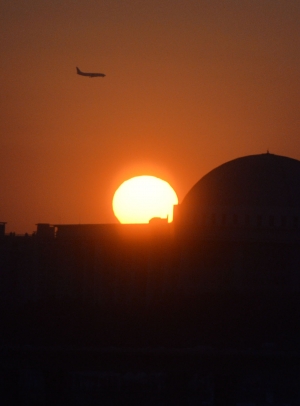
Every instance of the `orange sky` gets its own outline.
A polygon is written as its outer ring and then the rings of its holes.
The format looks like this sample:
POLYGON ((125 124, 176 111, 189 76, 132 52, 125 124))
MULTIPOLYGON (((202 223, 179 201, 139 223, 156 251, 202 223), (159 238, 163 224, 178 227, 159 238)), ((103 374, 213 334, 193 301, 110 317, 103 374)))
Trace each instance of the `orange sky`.
POLYGON ((300 159, 300 74, 300 0, 139 0, 43 0, 0 0, 1 18, 0 45, 1 52, 0 133, 1 190, 0 221, 8 221, 7 230, 19 233, 34 231, 36 222, 63 223, 106 223, 115 221, 111 205, 114 190, 128 177, 147 174, 161 177, 169 182, 177 192, 180 201, 197 180, 214 167, 239 156, 262 153, 267 151, 300 159), (107 77, 92 79, 76 75, 76 66, 83 70, 104 72, 107 77))

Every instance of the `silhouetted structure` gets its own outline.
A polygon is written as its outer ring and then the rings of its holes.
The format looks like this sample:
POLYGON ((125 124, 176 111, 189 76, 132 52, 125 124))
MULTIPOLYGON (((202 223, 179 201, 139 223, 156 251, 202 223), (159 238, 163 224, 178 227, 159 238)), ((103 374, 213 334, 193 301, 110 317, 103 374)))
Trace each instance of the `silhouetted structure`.
MULTIPOLYGON (((267 153, 233 160, 211 171, 194 186, 174 212, 174 222, 170 224, 157 220, 144 225, 101 224, 97 225, 63 225, 38 224, 36 234, 28 236, 5 235, 5 223, 0 223, 0 248, 2 315, 2 341, 7 359, 24 359, 26 368, 28 363, 40 372, 38 360, 42 353, 47 365, 52 365, 52 359, 64 359, 61 378, 70 397, 76 391, 87 405, 93 399, 109 399, 124 405, 115 393, 116 387, 122 388, 120 394, 131 393, 130 404, 153 404, 260 405, 264 404, 289 405, 298 404, 300 396, 298 385, 299 375, 300 336, 298 332, 300 305, 300 161, 267 153), (93 356, 102 361, 100 366, 94 367, 93 356), (33 346, 23 350, 16 346, 27 344, 33 346), (7 344, 15 346, 11 353, 7 352, 7 344), (87 355, 87 347, 93 350, 87 355)), ((42 380, 46 386, 44 374, 42 380)))

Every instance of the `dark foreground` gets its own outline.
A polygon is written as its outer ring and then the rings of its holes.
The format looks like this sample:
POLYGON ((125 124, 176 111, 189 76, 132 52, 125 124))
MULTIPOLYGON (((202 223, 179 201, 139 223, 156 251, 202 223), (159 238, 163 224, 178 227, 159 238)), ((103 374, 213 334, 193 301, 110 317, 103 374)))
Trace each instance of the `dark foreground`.
POLYGON ((299 323, 299 304, 298 293, 279 294, 271 293, 256 294, 221 292, 215 295, 211 293, 193 299, 177 300, 168 296, 165 301, 152 302, 151 306, 134 302, 115 307, 71 302, 41 302, 18 306, 3 304, 1 310, 0 390, 0 404, 66 406, 112 405, 167 406, 171 405, 294 406, 300 405, 300 337, 297 327, 299 323))
POLYGON ((156 349, 125 350, 117 349, 73 348, 1 347, 0 387, 1 391, 1 405, 76 405, 80 406, 99 405, 242 405, 299 405, 300 397, 300 353, 275 352, 273 348, 265 348, 258 351, 221 351, 205 348, 178 350, 156 349))

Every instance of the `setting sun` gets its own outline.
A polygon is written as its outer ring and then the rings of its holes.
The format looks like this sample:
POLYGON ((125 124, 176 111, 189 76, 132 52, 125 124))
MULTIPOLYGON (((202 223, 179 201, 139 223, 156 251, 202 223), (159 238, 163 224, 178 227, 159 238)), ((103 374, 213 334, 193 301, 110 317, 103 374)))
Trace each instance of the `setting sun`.
POLYGON ((148 223, 150 219, 156 217, 168 219, 168 223, 173 220, 173 206, 178 204, 178 199, 176 194, 172 187, 164 180, 151 176, 139 176, 130 179, 122 183, 115 193, 112 202, 114 214, 121 223, 148 223))

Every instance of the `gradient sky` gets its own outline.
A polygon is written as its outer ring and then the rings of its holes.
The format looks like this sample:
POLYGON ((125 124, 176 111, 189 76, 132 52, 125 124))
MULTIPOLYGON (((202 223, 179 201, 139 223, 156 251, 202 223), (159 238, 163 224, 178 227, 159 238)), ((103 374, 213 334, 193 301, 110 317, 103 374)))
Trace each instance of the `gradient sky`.
POLYGON ((7 230, 19 233, 34 231, 36 222, 63 223, 104 223, 115 222, 111 203, 114 192, 125 179, 137 175, 154 175, 168 181, 176 191, 180 202, 193 184, 211 169, 229 160, 245 155, 269 152, 300 159, 300 62, 300 0, 126 0, 0 0, 1 19, 0 46, 1 51, 0 136, 1 188, 0 221, 8 221, 7 230), (76 66, 85 71, 104 72, 107 77, 91 79, 76 75, 76 66))

